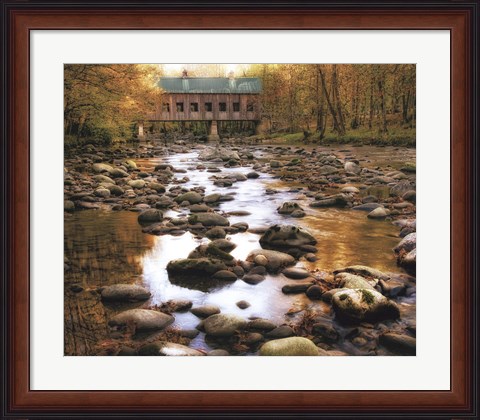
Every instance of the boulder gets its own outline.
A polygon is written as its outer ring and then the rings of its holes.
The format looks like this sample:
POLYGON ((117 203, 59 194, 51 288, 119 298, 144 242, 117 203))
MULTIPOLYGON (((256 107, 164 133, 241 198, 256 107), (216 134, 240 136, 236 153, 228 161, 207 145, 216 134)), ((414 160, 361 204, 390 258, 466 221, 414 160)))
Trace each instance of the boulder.
POLYGON ((219 159, 223 161, 227 161, 232 159, 235 160, 240 160, 239 155, 234 151, 230 149, 218 146, 214 148, 210 147, 206 147, 200 152, 198 156, 199 160, 212 160, 219 159))
POLYGON ((214 305, 203 305, 205 306, 195 307, 190 310, 191 313, 200 318, 206 318, 211 316, 212 315, 218 314, 221 312, 219 307, 214 305))
POLYGON ((267 260, 267 264, 265 266, 266 270, 271 273, 275 273, 284 267, 286 267, 295 264, 295 259, 290 255, 282 252, 262 249, 258 249, 251 252, 247 257, 247 261, 254 261, 256 256, 260 255, 264 256, 267 260))
POLYGON ((413 232, 404 237, 394 249, 395 254, 403 253, 407 253, 411 251, 416 248, 416 232, 413 232))
POLYGON ((407 335, 402 334, 390 333, 384 333, 379 338, 379 343, 394 353, 401 355, 416 355, 416 339, 407 335))
POLYGON ((389 216, 390 212, 386 209, 383 207, 378 207, 370 212, 367 216, 367 217, 371 219, 375 219, 379 220, 384 219, 388 216, 389 216))
POLYGON ((215 314, 205 319, 204 323, 204 327, 206 334, 215 337, 229 337, 233 335, 238 331, 242 330, 246 327, 247 323, 244 319, 234 315, 224 314, 215 314))
POLYGON ((138 218, 138 222, 141 224, 145 225, 146 224, 150 224, 159 222, 163 220, 163 214, 160 210, 152 209, 147 209, 139 214, 138 218))
POLYGON ((357 175, 358 174, 362 171, 361 170, 360 166, 353 162, 350 161, 345 163, 344 168, 346 173, 357 175))
POLYGON ((199 223, 205 226, 228 226, 230 222, 226 218, 216 213, 212 212, 208 212, 206 213, 198 213, 190 215, 188 219, 188 223, 195 224, 199 223))
POLYGON ((109 322, 109 326, 124 326, 132 324, 135 326, 136 331, 161 330, 165 328, 174 322, 174 317, 157 311, 144 309, 132 309, 120 313, 114 317, 109 322))
POLYGON ((335 294, 332 299, 332 304, 336 315, 339 319, 351 322, 375 322, 387 319, 395 319, 400 316, 399 307, 394 303, 375 290, 365 289, 350 289, 345 291, 341 291, 335 294))
POLYGON ((276 339, 263 344, 259 351, 259 356, 316 356, 320 355, 320 350, 311 340, 301 337, 288 337, 286 338, 276 339))
POLYGON ((175 202, 180 203, 187 201, 191 204, 197 204, 201 202, 202 201, 202 197, 199 193, 194 191, 190 191, 190 192, 185 193, 178 196, 174 199, 175 202))
POLYGON ((360 265, 354 265, 338 269, 333 272, 335 275, 339 273, 344 272, 359 275, 365 277, 369 277, 381 280, 389 280, 390 276, 374 268, 366 266, 360 265))
POLYGON ((368 280, 360 276, 349 273, 343 272, 335 275, 335 279, 341 288, 354 289, 374 289, 374 286, 377 284, 378 280, 368 280))
POLYGON ((226 270, 227 268, 225 264, 221 261, 208 258, 189 258, 185 259, 179 259, 170 261, 167 265, 167 272, 170 274, 188 274, 211 275, 221 270, 226 270))
POLYGON ((112 301, 127 302, 142 301, 150 299, 151 294, 148 290, 143 287, 138 285, 128 284, 114 284, 116 285, 107 286, 102 289, 101 293, 101 297, 103 301, 112 301))
POLYGON ((269 228, 261 237, 259 241, 262 246, 266 248, 282 249, 296 247, 300 247, 303 245, 314 245, 318 242, 311 234, 304 230, 292 225, 274 225, 269 228))
POLYGON ((302 210, 298 203, 292 202, 284 202, 281 206, 277 208, 277 212, 280 214, 291 214, 295 211, 298 210, 302 210))
POLYGON ((282 274, 288 278, 293 279, 304 279, 310 276, 309 272, 303 268, 297 267, 290 267, 283 270, 282 269, 282 274))

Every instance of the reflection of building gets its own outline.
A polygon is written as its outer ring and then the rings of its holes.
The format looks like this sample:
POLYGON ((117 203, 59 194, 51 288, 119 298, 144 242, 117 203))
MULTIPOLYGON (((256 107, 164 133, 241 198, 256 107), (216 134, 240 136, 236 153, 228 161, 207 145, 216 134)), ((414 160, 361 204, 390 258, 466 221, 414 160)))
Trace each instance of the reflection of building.
MULTIPOLYGON (((213 138, 218 137, 217 125, 219 121, 250 121, 258 125, 260 121, 260 110, 259 95, 261 91, 261 82, 259 78, 235 78, 232 71, 228 77, 189 77, 185 70, 182 77, 162 77, 157 84, 162 90, 162 94, 156 106, 156 111, 147 117, 148 121, 153 122, 157 121, 166 122, 185 122, 202 121, 207 122, 209 135, 213 138)), ((143 123, 139 123, 139 138, 144 137, 143 123)))

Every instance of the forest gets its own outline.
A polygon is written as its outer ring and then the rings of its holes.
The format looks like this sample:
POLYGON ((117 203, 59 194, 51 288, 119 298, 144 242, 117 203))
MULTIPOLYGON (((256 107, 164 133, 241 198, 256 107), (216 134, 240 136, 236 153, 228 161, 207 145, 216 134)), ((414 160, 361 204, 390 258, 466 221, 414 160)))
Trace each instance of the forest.
MULTIPOLYGON (((340 142, 415 145, 416 107, 416 70, 414 64, 241 64, 235 66, 235 77, 258 77, 262 79, 263 91, 261 97, 262 133, 259 137, 270 138, 280 137, 286 140, 309 142, 340 142)), ((181 70, 167 65, 143 64, 98 65, 72 64, 64 67, 65 88, 64 93, 64 126, 66 143, 72 142, 76 143, 86 140, 107 143, 114 141, 134 139, 136 131, 136 122, 152 110, 162 94, 156 83, 162 75, 181 75, 181 70)), ((219 64, 182 65, 191 77, 199 76, 226 77, 231 66, 219 64)))

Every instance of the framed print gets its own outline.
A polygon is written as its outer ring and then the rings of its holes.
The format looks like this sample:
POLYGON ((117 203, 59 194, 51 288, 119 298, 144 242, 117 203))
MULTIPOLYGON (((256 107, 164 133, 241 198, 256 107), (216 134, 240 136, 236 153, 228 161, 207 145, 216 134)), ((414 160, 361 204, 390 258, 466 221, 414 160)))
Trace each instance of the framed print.
POLYGON ((163 417, 236 416, 387 417, 473 418, 477 416, 478 267, 476 263, 478 195, 477 93, 478 2, 380 3, 265 2, 209 3, 158 2, 71 4, 66 2, 25 4, 3 2, 3 122, 2 287, 3 417, 163 417))

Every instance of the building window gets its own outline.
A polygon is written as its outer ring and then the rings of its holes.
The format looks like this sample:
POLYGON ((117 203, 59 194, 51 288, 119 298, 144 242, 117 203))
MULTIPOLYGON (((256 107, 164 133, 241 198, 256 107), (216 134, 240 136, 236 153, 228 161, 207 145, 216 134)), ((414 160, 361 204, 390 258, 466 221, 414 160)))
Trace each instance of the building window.
POLYGON ((213 107, 211 102, 206 102, 205 105, 205 111, 207 112, 211 112, 213 111, 213 107))
POLYGON ((233 112, 240 112, 240 103, 238 102, 234 102, 233 105, 233 112))
POLYGON ((254 104, 252 102, 248 102, 247 105, 247 112, 254 112, 254 104))
POLYGON ((198 112, 199 109, 198 104, 199 103, 190 103, 190 111, 193 112, 198 112))
POLYGON ((184 112, 184 106, 183 102, 177 102, 176 104, 176 108, 177 112, 184 112))
POLYGON ((170 111, 170 104, 167 102, 162 104, 162 111, 165 112, 169 113, 170 111))
POLYGON ((220 102, 219 105, 219 111, 222 112, 226 112, 227 110, 227 106, 225 102, 220 102))

